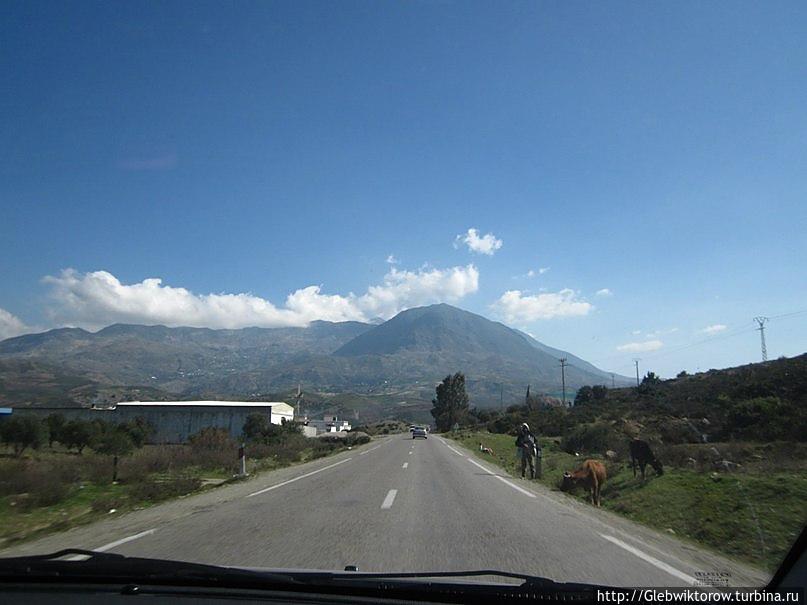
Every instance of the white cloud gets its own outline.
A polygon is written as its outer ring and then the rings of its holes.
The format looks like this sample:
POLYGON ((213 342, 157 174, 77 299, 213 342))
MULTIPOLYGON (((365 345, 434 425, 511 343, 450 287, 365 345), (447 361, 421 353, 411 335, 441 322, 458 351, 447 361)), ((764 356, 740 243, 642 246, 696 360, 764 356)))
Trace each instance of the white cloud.
POLYGON ((31 332, 33 329, 27 326, 24 322, 14 315, 0 307, 0 340, 31 332))
POLYGON ((113 275, 105 271, 82 273, 69 269, 62 271, 60 275, 46 277, 43 281, 50 286, 53 305, 50 310, 51 317, 57 323, 95 328, 118 322, 219 328, 303 326, 314 320, 345 321, 350 320, 365 321, 377 317, 388 318, 409 307, 438 302, 453 302, 478 290, 479 271, 472 265, 444 269, 424 268, 417 271, 402 271, 392 267, 380 285, 370 286, 364 295, 323 294, 321 286, 311 285, 289 294, 282 308, 265 299, 248 293, 196 294, 184 288, 164 285, 161 279, 151 278, 132 284, 123 284, 113 275))
POLYGON ((637 335, 641 334, 642 331, 640 330, 634 330, 630 333, 633 335, 637 335))
POLYGON ((400 261, 392 254, 390 254, 386 259, 386 263, 393 265, 399 264, 400 261))
POLYGON ((596 290, 595 296, 600 297, 609 297, 613 296, 613 294, 611 290, 607 288, 604 288, 597 291, 596 290))
POLYGON ((458 235, 455 239, 455 247, 459 247, 459 245, 463 243, 467 245, 470 251, 487 255, 493 255, 495 251, 501 248, 503 244, 502 240, 497 238, 491 233, 480 236, 478 230, 474 228, 470 228, 465 234, 458 235))
POLYGON ((515 279, 527 278, 531 279, 537 276, 542 275, 548 271, 549 271, 549 267, 541 267, 536 270, 532 269, 528 270, 525 274, 520 274, 513 277, 515 279))
POLYGON ((713 324, 701 330, 701 332, 710 336, 724 331, 727 329, 727 326, 723 324, 713 324))
POLYGON ((616 350, 622 352, 645 352, 658 350, 663 347, 663 342, 659 340, 647 340, 642 342, 633 342, 624 344, 616 347, 616 350))
POLYGON ((576 293, 570 289, 564 289, 554 293, 549 292, 532 295, 526 295, 518 290, 511 290, 506 292, 492 305, 493 309, 509 323, 520 323, 557 317, 581 316, 589 313, 594 307, 588 302, 578 299, 576 293))

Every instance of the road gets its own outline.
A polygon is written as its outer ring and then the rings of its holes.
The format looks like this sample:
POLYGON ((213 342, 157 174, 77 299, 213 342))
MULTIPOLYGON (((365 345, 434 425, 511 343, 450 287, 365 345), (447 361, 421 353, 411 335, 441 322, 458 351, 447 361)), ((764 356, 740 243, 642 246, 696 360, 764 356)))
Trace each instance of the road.
POLYGON ((180 559, 213 564, 258 567, 336 569, 355 564, 363 571, 413 571, 497 569, 528 573, 563 581, 579 581, 614 585, 691 586, 700 573, 728 572, 732 586, 760 585, 768 578, 764 574, 700 549, 532 483, 503 475, 501 470, 438 435, 422 441, 397 434, 329 458, 264 474, 251 480, 60 533, 0 552, 0 556, 47 552, 70 546, 137 556, 180 559))

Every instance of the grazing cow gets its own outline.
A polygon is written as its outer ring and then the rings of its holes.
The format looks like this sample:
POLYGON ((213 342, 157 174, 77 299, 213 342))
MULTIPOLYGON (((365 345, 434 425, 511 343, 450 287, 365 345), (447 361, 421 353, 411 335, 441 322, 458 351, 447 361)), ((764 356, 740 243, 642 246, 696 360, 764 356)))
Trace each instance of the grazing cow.
POLYGON ((643 482, 645 479, 645 471, 647 464, 651 465, 658 476, 663 475, 663 468, 661 462, 656 458, 647 442, 639 439, 632 439, 629 444, 631 459, 631 463, 634 477, 636 477, 636 470, 637 462, 641 473, 643 482))
POLYGON ((492 449, 483 445, 482 443, 479 444, 480 450, 480 452, 484 454, 488 454, 492 456, 494 455, 494 453, 492 449))
POLYGON ((590 499, 592 504, 599 507, 601 504, 601 490, 606 480, 606 470, 604 465, 600 461, 589 459, 584 462, 579 470, 564 472, 563 479, 561 486, 561 491, 570 491, 579 486, 581 486, 588 490, 590 499))

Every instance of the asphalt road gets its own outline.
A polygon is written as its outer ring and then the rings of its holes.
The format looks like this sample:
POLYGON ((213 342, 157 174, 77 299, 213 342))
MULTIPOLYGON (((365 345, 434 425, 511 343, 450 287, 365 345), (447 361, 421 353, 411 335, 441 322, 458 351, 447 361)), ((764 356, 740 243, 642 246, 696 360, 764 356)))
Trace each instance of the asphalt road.
POLYGON ((361 571, 416 571, 496 569, 528 573, 563 581, 580 581, 615 585, 690 586, 703 574, 727 573, 732 586, 757 586, 767 579, 764 574, 580 502, 527 481, 510 478, 492 464, 481 462, 472 454, 440 436, 418 441, 399 434, 330 458, 262 475, 251 480, 64 532, 0 552, 0 556, 48 552, 70 546, 138 556, 179 559, 212 564, 283 568, 343 569, 347 565, 357 565, 361 571))

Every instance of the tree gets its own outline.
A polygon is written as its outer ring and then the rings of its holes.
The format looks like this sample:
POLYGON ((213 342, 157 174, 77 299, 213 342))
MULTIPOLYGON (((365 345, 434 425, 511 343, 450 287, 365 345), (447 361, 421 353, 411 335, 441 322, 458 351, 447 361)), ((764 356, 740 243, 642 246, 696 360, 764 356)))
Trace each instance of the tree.
POLYGON ((95 439, 93 446, 96 452, 113 456, 113 463, 112 482, 117 481, 118 461, 119 457, 131 454, 135 448, 135 444, 127 430, 119 426, 107 430, 95 439))
POLYGON ((61 431, 61 443, 69 449, 75 448, 79 454, 82 454, 84 448, 92 444, 102 431, 96 423, 87 421, 77 420, 71 420, 65 424, 61 431))
POLYGON ((688 376, 688 373, 684 370, 683 370, 677 374, 676 377, 677 378, 684 378, 688 376))
POLYGON ((662 382, 661 378, 653 372, 649 371, 642 380, 640 385, 637 391, 642 394, 649 394, 654 391, 656 386, 662 382))
POLYGON ((257 413, 250 413, 247 417, 243 426, 242 431, 243 437, 249 441, 258 441, 265 437, 268 431, 268 422, 265 414, 257 413))
POLYGON ((591 386, 582 386, 577 392, 574 402, 574 406, 582 405, 591 402, 594 397, 593 394, 593 390, 591 386))
POLYGON ((142 417, 138 417, 128 422, 117 425, 120 429, 127 433, 136 448, 141 448, 145 443, 149 436, 154 430, 154 426, 142 417))
POLYGON ((0 440, 9 445, 13 446, 14 452, 16 456, 20 456, 26 448, 39 449, 48 439, 47 424, 33 416, 12 416, 12 417, 0 423, 0 440))
POLYGON ((601 401, 605 400, 608 392, 608 388, 604 385, 594 385, 592 388, 592 396, 595 401, 601 401))
POLYGON ((66 421, 65 417, 61 414, 57 413, 55 414, 51 414, 47 416, 46 421, 49 431, 49 447, 52 448, 54 441, 61 441, 60 433, 66 421))
POLYGON ((462 373, 458 372, 453 375, 446 376, 436 388, 436 398, 432 400, 433 407, 431 413, 434 418, 438 431, 449 431, 455 423, 459 423, 463 420, 469 409, 469 399, 465 387, 465 377, 462 373))

